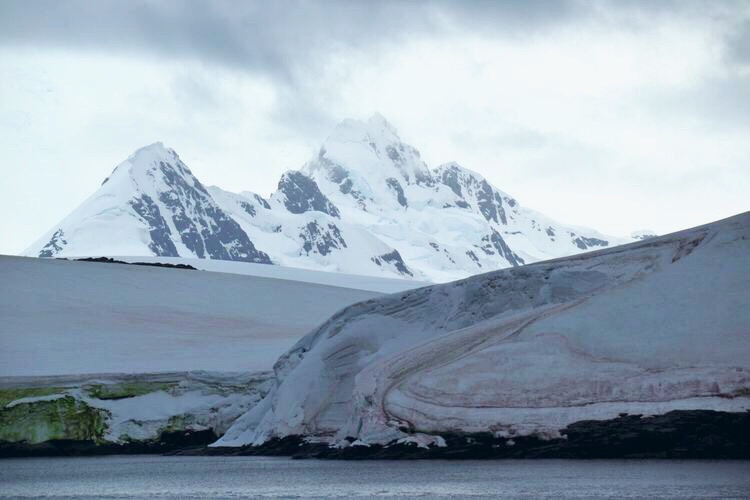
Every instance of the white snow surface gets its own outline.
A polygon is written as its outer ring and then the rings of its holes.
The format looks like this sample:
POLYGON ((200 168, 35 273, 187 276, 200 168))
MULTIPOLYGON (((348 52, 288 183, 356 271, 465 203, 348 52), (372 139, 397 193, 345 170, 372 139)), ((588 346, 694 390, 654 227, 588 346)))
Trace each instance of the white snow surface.
POLYGON ((431 283, 412 280, 320 271, 291 267, 273 266, 262 264, 233 261, 172 257, 113 256, 115 260, 133 263, 162 263, 175 265, 180 264, 189 265, 203 271, 226 273, 277 279, 355 289, 383 293, 394 293, 429 285, 431 283))
POLYGON ((271 438, 295 434, 336 443, 349 435, 365 443, 384 443, 409 437, 399 428, 408 428, 424 442, 437 443, 440 432, 492 432, 505 436, 524 435, 557 436, 562 428, 579 420, 616 418, 619 413, 660 414, 673 409, 709 409, 735 411, 750 410, 750 212, 715 223, 606 250, 489 273, 450 283, 387 296, 352 305, 303 338, 275 364, 276 385, 258 405, 237 420, 217 445, 231 446, 261 443, 271 438))
POLYGON ((589 229, 559 224, 548 217, 521 206, 516 199, 489 184, 482 176, 453 162, 431 168, 423 162, 417 149, 401 141, 394 127, 378 114, 366 121, 344 120, 329 136, 313 159, 297 170, 283 174, 276 192, 267 200, 252 192, 233 193, 216 187, 204 187, 174 151, 156 143, 140 149, 116 168, 97 192, 25 251, 25 255, 45 257, 103 256, 150 256, 242 261, 353 274, 444 282, 488 271, 620 244, 632 240, 605 236, 589 229))
MULTIPOLYGON (((377 292, 352 288, 355 282, 344 275, 345 287, 303 281, 311 275, 298 275, 298 280, 130 265, 0 256, 0 376, 73 374, 114 372, 135 373, 190 370, 249 371, 270 369, 276 359, 305 334, 344 306, 381 295, 377 292)), ((335 282, 335 275, 327 280, 335 282)))

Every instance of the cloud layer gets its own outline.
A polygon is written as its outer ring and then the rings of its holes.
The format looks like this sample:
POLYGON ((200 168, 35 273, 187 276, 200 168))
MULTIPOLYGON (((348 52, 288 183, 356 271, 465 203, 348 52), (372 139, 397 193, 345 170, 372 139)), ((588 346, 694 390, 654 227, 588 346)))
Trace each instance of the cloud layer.
POLYGON ((410 2, 32 1, 0 2, 0 155, 3 178, 0 209, 15 216, 3 220, 1 253, 16 253, 88 195, 115 164, 141 145, 161 139, 179 152, 200 178, 228 189, 270 192, 282 171, 303 164, 337 121, 381 111, 432 164, 454 160, 482 173, 525 204, 566 222, 589 225, 606 232, 625 233, 642 226, 665 232, 745 210, 750 175, 750 7, 746 2, 603 2, 559 1, 515 2, 410 2))

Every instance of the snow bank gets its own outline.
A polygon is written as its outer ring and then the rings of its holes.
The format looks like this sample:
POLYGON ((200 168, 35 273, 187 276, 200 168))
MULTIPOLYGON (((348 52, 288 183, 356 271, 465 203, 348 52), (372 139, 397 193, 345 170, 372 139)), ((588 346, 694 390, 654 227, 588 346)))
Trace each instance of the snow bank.
POLYGON ((418 434, 491 431, 504 436, 524 435, 555 436, 561 428, 579 420, 616 418, 619 413, 660 414, 673 409, 713 409, 731 411, 750 410, 750 212, 716 223, 607 250, 480 275, 457 282, 419 289, 356 304, 338 313, 299 342, 275 364, 276 385, 260 404, 237 420, 217 445, 259 444, 271 438, 297 434, 336 442, 350 435, 365 443, 384 443, 418 434))

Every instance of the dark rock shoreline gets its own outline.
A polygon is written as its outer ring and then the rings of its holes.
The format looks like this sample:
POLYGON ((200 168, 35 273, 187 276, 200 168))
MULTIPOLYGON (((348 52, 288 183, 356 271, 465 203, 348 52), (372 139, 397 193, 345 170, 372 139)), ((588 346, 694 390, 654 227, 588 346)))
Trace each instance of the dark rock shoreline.
POLYGON ((604 421, 582 421, 574 423, 561 431, 562 439, 545 440, 535 437, 496 438, 490 433, 468 434, 441 434, 448 446, 420 448, 413 444, 397 444, 330 448, 323 444, 306 443, 299 435, 270 441, 258 447, 228 448, 211 448, 207 450, 194 450, 192 454, 216 454, 289 456, 293 458, 350 459, 492 459, 570 458, 574 459, 621 458, 750 459, 750 412, 720 412, 708 410, 677 410, 658 416, 622 415, 616 419, 604 421))
POLYGON ((465 434, 441 434, 448 446, 421 448, 413 444, 397 444, 363 446, 353 445, 342 448, 331 448, 324 444, 307 442, 299 435, 272 440, 258 447, 207 447, 217 438, 212 431, 163 434, 156 442, 100 446, 87 442, 52 442, 34 445, 0 443, 0 457, 41 456, 65 456, 121 454, 156 453, 174 455, 286 456, 297 459, 347 459, 352 460, 375 459, 504 459, 562 458, 579 459, 622 458, 687 459, 750 459, 750 412, 722 412, 707 410, 676 410, 662 415, 647 417, 623 414, 619 418, 605 421, 582 421, 574 423, 561 431, 563 438, 548 440, 532 437, 498 438, 489 433, 465 434))
POLYGON ((54 440, 36 444, 0 442, 0 458, 56 456, 87 456, 125 454, 163 454, 180 450, 184 452, 205 449, 208 444, 217 441, 218 437, 211 429, 201 431, 191 431, 163 432, 158 439, 151 441, 146 441, 117 444, 108 443, 104 444, 98 444, 92 441, 66 440, 54 440))

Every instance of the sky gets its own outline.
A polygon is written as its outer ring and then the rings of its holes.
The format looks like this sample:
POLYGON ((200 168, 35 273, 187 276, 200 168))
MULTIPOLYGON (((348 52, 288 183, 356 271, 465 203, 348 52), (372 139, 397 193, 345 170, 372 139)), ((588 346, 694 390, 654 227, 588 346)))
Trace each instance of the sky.
POLYGON ((452 160, 479 173, 523 204, 564 223, 592 227, 606 234, 625 235, 644 228, 663 234, 750 210, 750 1, 416 1, 137 1, 3 0, 0 4, 0 234, 0 254, 18 254, 92 194, 114 167, 139 147, 158 141, 174 149, 204 184, 269 196, 284 171, 298 168, 312 157, 335 125, 345 118, 364 119, 379 111, 432 167, 452 160))

